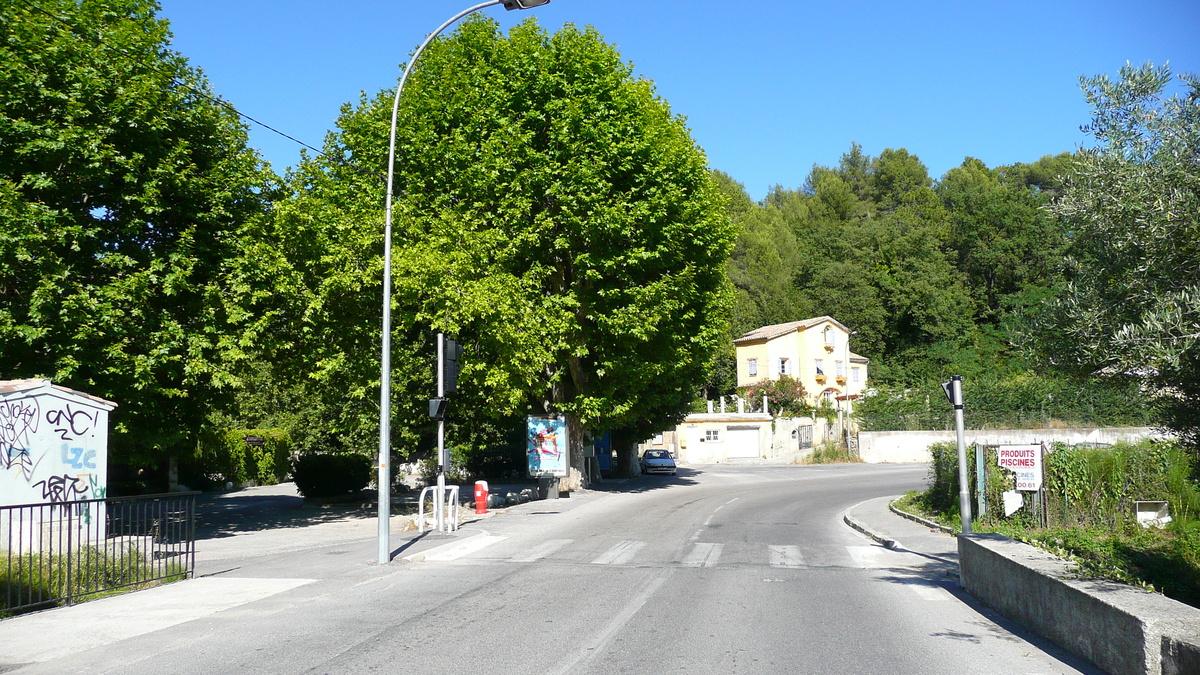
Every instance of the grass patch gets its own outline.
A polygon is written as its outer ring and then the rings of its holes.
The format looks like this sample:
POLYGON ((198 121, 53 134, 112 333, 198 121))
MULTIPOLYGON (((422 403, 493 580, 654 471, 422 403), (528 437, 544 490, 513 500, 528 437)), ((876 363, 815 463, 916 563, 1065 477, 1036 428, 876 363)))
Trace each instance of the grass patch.
POLYGON ((71 555, 70 565, 66 555, 58 554, 34 553, 9 556, 6 552, 0 551, 0 614, 1 618, 24 612, 49 608, 64 604, 67 593, 75 595, 74 601, 84 601, 150 587, 186 578, 187 570, 185 563, 174 561, 148 563, 136 548, 114 551, 98 547, 85 547, 71 555), (9 609, 18 605, 31 605, 20 609, 9 609))
POLYGON ((845 447, 836 443, 828 442, 818 446, 814 447, 813 452, 802 460, 802 464, 823 464, 846 463, 854 463, 861 462, 860 458, 851 455, 845 447))

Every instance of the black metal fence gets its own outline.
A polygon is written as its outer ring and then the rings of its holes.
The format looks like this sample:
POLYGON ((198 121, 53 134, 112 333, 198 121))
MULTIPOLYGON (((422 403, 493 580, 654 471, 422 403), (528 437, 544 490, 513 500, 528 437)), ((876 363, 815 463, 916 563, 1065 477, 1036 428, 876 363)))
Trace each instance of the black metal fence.
POLYGON ((0 615, 71 603, 124 588, 136 588, 193 576, 195 563, 195 492, 8 506, 0 506, 0 577, 4 585, 0 615))

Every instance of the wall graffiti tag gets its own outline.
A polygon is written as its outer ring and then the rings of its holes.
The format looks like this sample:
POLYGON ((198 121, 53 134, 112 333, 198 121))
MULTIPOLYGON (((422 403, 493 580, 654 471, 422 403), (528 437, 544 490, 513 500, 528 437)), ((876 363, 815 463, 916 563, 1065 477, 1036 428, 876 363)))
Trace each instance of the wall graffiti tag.
POLYGON ((80 477, 65 474, 52 476, 45 480, 34 483, 34 487, 42 487, 42 498, 54 504, 59 504, 86 498, 89 487, 88 483, 80 477))
POLYGON ((37 378, 25 380, 0 380, 0 445, 0 506, 11 506, 38 502, 52 504, 55 509, 69 510, 81 516, 80 523, 89 524, 103 513, 103 507, 90 502, 107 496, 108 459, 107 454, 109 412, 115 404, 60 386, 55 386, 45 379, 37 378))
POLYGON ((93 416, 84 410, 73 410, 70 404, 67 404, 65 409, 52 410, 46 413, 46 421, 52 425, 62 440, 73 440, 84 435, 92 428, 93 416))
POLYGON ((30 453, 30 433, 37 433, 40 417, 39 405, 36 399, 24 399, 20 400, 0 402, 0 463, 6 471, 16 466, 28 481, 37 467, 30 453))
POLYGON ((61 457, 63 465, 76 469, 89 468, 93 469, 97 468, 95 462, 96 454, 96 450, 90 450, 80 447, 69 447, 64 443, 61 447, 61 457))

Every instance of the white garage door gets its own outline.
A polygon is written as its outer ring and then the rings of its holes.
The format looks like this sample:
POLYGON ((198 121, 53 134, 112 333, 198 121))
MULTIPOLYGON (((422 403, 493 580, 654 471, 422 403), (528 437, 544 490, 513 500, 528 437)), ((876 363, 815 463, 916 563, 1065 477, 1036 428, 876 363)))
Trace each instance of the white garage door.
POLYGON ((739 458, 755 458, 760 457, 759 444, 759 429, 755 426, 728 426, 726 433, 726 441, 727 455, 730 459, 739 458))

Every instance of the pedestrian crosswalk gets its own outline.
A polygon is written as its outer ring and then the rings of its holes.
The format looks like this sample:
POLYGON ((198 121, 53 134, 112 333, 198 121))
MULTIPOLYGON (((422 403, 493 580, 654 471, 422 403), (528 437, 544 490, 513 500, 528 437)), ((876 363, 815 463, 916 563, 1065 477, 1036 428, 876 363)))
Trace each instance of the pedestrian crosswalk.
MULTIPOLYGON (((483 535, 470 538, 407 557, 410 562, 452 562, 480 564, 585 564, 590 566, 625 567, 673 567, 683 569, 745 569, 757 566, 778 571, 839 568, 883 571, 898 588, 908 589, 923 601, 938 602, 951 600, 954 596, 944 587, 932 579, 925 566, 927 559, 904 551, 869 545, 815 545, 779 544, 761 545, 744 542, 689 542, 680 547, 670 547, 661 542, 591 539, 585 541, 563 538, 549 539, 532 545, 503 536, 483 535)), ((784 581, 776 575, 763 581, 784 581)))
POLYGON ((462 560, 529 564, 543 561, 573 564, 584 563, 599 566, 673 566, 685 568, 706 568, 756 565, 782 569, 829 568, 890 569, 920 567, 926 560, 904 551, 875 546, 803 546, 795 544, 775 544, 763 545, 741 542, 730 544, 714 542, 690 542, 680 547, 669 548, 660 543, 632 540, 603 541, 589 540, 585 542, 562 538, 551 539, 530 545, 501 536, 483 535, 408 557, 411 561, 448 562, 462 560))

